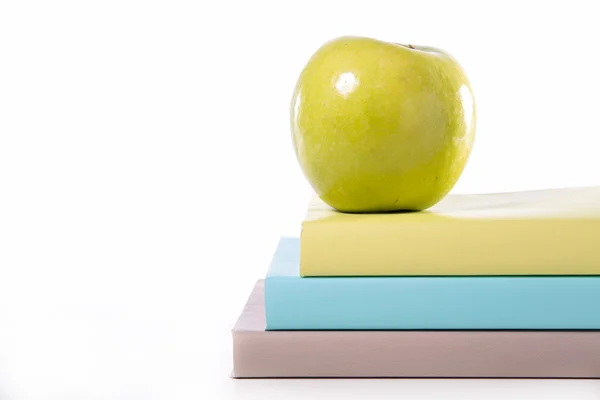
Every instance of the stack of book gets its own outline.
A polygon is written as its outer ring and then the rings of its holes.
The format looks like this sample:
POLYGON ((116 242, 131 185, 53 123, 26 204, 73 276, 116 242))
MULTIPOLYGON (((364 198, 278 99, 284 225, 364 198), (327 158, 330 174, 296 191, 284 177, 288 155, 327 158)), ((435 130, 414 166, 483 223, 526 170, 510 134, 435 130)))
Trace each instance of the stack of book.
POLYGON ((590 187, 478 195, 450 195, 428 211, 408 213, 355 214, 336 212, 315 197, 309 207, 300 238, 285 237, 281 239, 266 278, 259 281, 233 330, 234 352, 234 377, 558 377, 599 378, 600 372, 600 187, 590 187))

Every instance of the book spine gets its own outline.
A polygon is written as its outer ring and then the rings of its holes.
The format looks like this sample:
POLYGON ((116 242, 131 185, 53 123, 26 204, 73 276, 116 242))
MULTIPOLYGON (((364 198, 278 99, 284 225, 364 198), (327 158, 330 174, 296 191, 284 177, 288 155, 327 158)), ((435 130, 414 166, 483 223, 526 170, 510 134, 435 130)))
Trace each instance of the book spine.
POLYGON ((478 220, 451 220, 441 221, 436 219, 430 222, 408 221, 404 223, 386 223, 382 220, 349 223, 330 221, 309 221, 303 223, 301 239, 300 276, 354 276, 467 275, 600 275, 600 220, 533 220, 527 221, 505 220, 500 221, 478 220))
POLYGON ((369 330, 392 329, 406 330, 433 329, 600 329, 600 276, 588 277, 364 277, 332 278, 267 277, 265 288, 267 330, 278 330, 365 329, 369 330))

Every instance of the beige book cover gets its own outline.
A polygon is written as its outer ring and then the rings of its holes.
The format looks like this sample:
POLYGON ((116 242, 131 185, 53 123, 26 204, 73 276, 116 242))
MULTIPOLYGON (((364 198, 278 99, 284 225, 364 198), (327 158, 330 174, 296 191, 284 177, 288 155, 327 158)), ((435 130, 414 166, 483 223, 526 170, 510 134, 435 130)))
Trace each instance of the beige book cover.
POLYGON ((435 206, 423 212, 360 214, 341 213, 326 205, 316 196, 311 200, 307 214, 302 224, 300 270, 301 276, 333 276, 472 275, 600 275, 600 186, 503 193, 477 194, 451 194, 435 206))

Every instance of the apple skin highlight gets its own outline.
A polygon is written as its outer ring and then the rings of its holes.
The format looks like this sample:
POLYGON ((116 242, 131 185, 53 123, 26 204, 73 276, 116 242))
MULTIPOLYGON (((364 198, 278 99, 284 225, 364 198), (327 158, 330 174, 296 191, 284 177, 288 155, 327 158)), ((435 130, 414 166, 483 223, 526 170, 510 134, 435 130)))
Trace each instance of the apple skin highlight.
POLYGON ((431 47, 391 43, 369 38, 345 36, 327 42, 314 53, 301 72, 293 93, 291 105, 291 126, 293 146, 300 166, 306 178, 319 197, 328 205, 340 211, 358 213, 425 210, 436 204, 450 192, 460 177, 467 163, 475 139, 476 113, 474 97, 468 78, 459 63, 445 51, 431 47))

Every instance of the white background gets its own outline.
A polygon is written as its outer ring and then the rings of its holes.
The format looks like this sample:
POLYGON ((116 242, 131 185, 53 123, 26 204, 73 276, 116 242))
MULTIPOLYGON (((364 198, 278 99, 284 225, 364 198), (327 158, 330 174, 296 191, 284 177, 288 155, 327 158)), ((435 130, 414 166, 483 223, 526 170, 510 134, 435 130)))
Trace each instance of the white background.
POLYGON ((1 1, 0 6, 0 399, 280 399, 284 398, 529 399, 599 399, 599 381, 375 380, 231 380, 231 328, 255 281, 263 276, 279 236, 297 234, 310 191, 294 158, 289 131, 289 103, 297 75, 309 57, 322 43, 337 36, 349 34, 444 48, 459 60, 469 75, 476 97, 478 118, 476 146, 455 192, 486 192, 600 184, 599 129, 600 60, 597 41, 600 31, 592 1, 537 2, 529 1, 303 1, 1 1))

